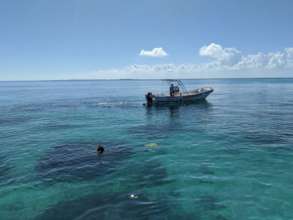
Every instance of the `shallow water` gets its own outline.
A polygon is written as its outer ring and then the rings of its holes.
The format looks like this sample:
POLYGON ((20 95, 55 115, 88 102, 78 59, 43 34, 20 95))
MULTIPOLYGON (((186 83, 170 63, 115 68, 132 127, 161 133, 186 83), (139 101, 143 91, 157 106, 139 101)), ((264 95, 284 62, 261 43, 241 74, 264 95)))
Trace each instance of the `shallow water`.
POLYGON ((232 220, 261 219, 293 219, 293 177, 291 173, 293 166, 293 79, 227 79, 225 80, 185 80, 188 88, 212 86, 216 91, 208 97, 207 102, 177 107, 146 108, 142 106, 144 95, 150 88, 158 92, 163 91, 165 84, 156 80, 142 81, 127 80, 115 81, 60 81, 38 82, 0 82, 0 219, 190 219, 232 220), (95 146, 99 142, 106 146, 105 155, 96 156, 95 146))

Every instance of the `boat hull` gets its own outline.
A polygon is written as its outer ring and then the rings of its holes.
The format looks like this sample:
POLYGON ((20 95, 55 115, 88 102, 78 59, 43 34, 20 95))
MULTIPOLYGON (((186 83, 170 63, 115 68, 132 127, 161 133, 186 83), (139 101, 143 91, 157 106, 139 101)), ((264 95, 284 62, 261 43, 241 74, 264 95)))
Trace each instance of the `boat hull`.
POLYGON ((153 100, 152 105, 160 105, 177 104, 190 103, 197 102, 205 100, 207 96, 213 92, 213 89, 209 88, 205 88, 196 91, 183 94, 174 96, 153 96, 153 100))

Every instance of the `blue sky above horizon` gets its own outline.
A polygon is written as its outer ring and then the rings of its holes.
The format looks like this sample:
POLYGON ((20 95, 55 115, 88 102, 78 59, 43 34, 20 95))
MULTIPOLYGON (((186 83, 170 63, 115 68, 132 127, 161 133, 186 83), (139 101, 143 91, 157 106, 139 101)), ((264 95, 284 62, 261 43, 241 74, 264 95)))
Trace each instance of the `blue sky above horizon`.
POLYGON ((140 1, 130 0, 120 1, 109 0, 105 1, 83 0, 12 0, 8 1, 0 1, 0 80, 65 79, 110 78, 174 78, 245 77, 293 77, 293 36, 292 25, 293 15, 292 11, 293 1, 287 0, 248 0, 244 1, 226 0, 187 0, 183 1, 165 0, 156 0, 140 1))

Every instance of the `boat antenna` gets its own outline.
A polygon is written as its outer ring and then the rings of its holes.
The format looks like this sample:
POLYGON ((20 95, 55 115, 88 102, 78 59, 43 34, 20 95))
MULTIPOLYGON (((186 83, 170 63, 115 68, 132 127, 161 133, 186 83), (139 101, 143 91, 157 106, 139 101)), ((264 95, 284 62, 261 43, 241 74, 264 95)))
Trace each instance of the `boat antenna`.
POLYGON ((183 92, 187 92, 187 90, 185 86, 181 80, 177 80, 178 85, 182 88, 183 92))

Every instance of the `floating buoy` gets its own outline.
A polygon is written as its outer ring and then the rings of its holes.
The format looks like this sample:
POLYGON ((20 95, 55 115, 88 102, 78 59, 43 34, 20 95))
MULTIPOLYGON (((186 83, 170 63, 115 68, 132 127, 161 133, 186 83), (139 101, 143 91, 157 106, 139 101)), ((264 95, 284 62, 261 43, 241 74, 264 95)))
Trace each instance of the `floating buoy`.
POLYGON ((137 199, 138 197, 138 196, 134 194, 130 194, 130 198, 133 199, 137 199))
POLYGON ((144 147, 150 147, 151 148, 158 147, 158 144, 156 143, 149 143, 144 145, 146 146, 144 147))

